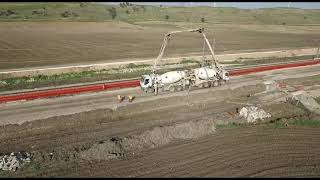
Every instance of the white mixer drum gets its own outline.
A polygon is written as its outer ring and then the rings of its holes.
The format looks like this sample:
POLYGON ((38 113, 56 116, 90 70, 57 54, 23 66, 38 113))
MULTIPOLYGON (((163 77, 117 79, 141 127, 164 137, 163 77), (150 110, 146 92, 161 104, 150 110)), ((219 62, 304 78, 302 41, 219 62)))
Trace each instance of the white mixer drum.
POLYGON ((169 84, 177 82, 181 80, 186 75, 184 71, 172 71, 161 75, 160 78, 161 76, 161 82, 164 84, 169 84))
POLYGON ((199 68, 195 69, 195 73, 199 78, 203 80, 207 80, 215 76, 216 76, 217 73, 216 70, 210 68, 202 67, 204 68, 199 68))

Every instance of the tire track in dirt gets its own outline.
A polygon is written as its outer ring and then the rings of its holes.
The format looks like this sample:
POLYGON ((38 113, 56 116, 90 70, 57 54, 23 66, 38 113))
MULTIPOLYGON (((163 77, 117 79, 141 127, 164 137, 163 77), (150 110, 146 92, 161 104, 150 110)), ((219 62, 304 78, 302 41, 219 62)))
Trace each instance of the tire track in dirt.
MULTIPOLYGON (((233 154, 237 154, 239 152, 234 152, 234 150, 229 150, 231 151, 224 151, 222 152, 223 156, 220 158, 224 161, 228 161, 228 158, 231 154, 226 153, 229 152, 233 152, 233 154)), ((187 169, 183 166, 179 166, 183 168, 184 169, 186 170, 179 172, 181 171, 177 170, 179 173, 174 175, 174 176, 178 176, 180 175, 187 174, 184 172, 195 172, 189 169, 187 169)), ((191 163, 193 167, 200 167, 198 166, 205 163, 205 162, 200 160, 200 163, 196 164, 191 163)), ((243 155, 245 160, 247 158, 246 154, 241 154, 241 156, 243 155)), ((216 154, 212 154, 212 157, 216 157, 216 154)), ((256 154, 257 158, 259 158, 259 153, 256 154)), ((210 159, 207 157, 203 157, 203 159, 210 159)), ((161 176, 165 174, 161 174, 153 173, 159 175, 161 176)), ((215 164, 210 164, 210 161, 208 167, 215 164)), ((264 147, 261 147, 262 151, 264 150, 264 147)), ((205 170, 204 174, 207 173, 209 173, 205 170)), ((274 149, 272 146, 271 151, 272 153, 272 149, 274 149)), ((234 159, 234 157, 231 157, 231 159, 234 159)), ((227 167, 222 167, 222 169, 225 168, 227 167)), ((277 152, 277 150, 275 154, 279 153, 277 152)), ((259 145, 256 146, 259 147, 259 145)), ((285 147, 284 150, 286 150, 285 147)), ((177 165, 178 167, 179 165, 179 164, 177 165)), ((152 173, 149 174, 152 175, 152 173)), ((198 175, 199 174, 195 175, 198 176, 198 175)), ((213 162, 216 163, 218 162, 213 162)), ((205 169, 207 168, 202 168, 205 169)), ((250 143, 249 141, 248 143, 250 143)), ((282 150, 281 148, 280 150, 282 150)), ((194 158, 193 156, 192 158, 194 158)), ((215 160, 217 160, 216 158, 215 160)), ((201 175, 200 173, 199 175, 201 175)), ((147 176, 146 174, 145 176, 147 176)), ((193 174, 194 176, 194 173, 193 174)))
MULTIPOLYGON (((195 156, 192 156, 192 160, 187 161, 189 160, 183 162, 183 164, 176 164, 172 167, 176 169, 174 170, 180 173, 174 175, 177 176, 181 176, 190 172, 190 170, 185 168, 184 165, 190 163, 192 163, 193 167, 197 167, 203 165, 216 166, 220 164, 220 160, 228 162, 233 160, 234 159, 239 159, 238 156, 244 157, 244 161, 248 155, 250 155, 255 157, 255 155, 260 154, 259 150, 263 149, 264 152, 267 151, 271 150, 275 147, 270 147, 266 146, 266 147, 256 145, 252 146, 249 145, 247 148, 245 144, 246 149, 250 149, 252 151, 258 151, 258 153, 254 153, 248 152, 237 151, 233 149, 229 150, 226 150, 221 153, 217 154, 212 153, 208 155, 206 151, 202 151, 202 153, 195 156), (216 158, 214 162, 210 162, 212 158, 216 158), (203 153, 207 154, 207 156, 203 156, 203 153)), ((154 172, 150 172, 152 175, 152 173, 157 174, 160 172, 166 172, 160 169, 159 170, 159 171, 154 172)), ((219 166, 216 168, 228 168, 224 166, 220 167, 219 166)), ((161 177, 164 174, 160 174, 161 177)), ((205 169, 205 173, 207 173, 205 169)), ((143 176, 147 176, 149 175, 145 175, 143 176)), ((241 147, 241 145, 238 146, 241 147)), ((210 151, 210 149, 207 150, 210 151)))

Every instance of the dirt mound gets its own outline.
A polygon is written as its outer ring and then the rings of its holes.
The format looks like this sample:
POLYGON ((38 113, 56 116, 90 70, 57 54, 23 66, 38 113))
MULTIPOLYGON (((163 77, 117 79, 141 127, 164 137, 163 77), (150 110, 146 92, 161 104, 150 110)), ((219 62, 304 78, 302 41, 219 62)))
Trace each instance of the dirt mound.
POLYGON ((304 91, 298 91, 293 93, 292 94, 292 100, 297 102, 296 104, 300 103, 299 102, 307 109, 311 112, 318 114, 320 114, 320 106, 316 100, 314 98, 304 91))
POLYGON ((271 114, 266 112, 262 109, 258 109, 258 107, 253 106, 249 106, 247 107, 243 107, 240 111, 239 113, 241 117, 243 117, 247 119, 247 122, 254 122, 258 120, 259 119, 263 120, 263 119, 271 117, 271 114))
POLYGON ((209 120, 205 120, 191 121, 168 126, 160 126, 144 132, 140 134, 130 136, 122 138, 118 137, 111 138, 110 140, 93 145, 91 148, 85 151, 81 152, 81 157, 85 159, 110 159, 122 156, 129 152, 140 151, 146 149, 153 148, 164 145, 176 140, 183 139, 194 139, 203 136, 211 134, 215 131, 214 123, 213 118, 209 120))

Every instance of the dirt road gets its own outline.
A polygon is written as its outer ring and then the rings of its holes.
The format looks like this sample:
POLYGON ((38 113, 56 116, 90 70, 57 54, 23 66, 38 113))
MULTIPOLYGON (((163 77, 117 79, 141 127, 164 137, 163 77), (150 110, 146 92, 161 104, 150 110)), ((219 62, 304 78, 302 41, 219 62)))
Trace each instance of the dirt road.
MULTIPOLYGON (((319 65, 315 66, 265 72, 237 77, 224 86, 213 89, 192 90, 189 94, 182 92, 161 95, 157 96, 141 94, 138 88, 73 96, 6 104, 1 105, 0 121, 3 125, 0 130, 0 141, 1 153, 9 153, 13 151, 25 151, 34 153, 34 158, 31 164, 15 172, 1 172, 3 176, 140 176, 258 176, 311 176, 320 174, 319 148, 320 144, 317 140, 319 137, 318 128, 289 127, 280 129, 260 125, 251 127, 231 129, 219 129, 215 132, 197 139, 170 141, 166 144, 155 148, 145 148, 141 151, 125 152, 125 155, 117 153, 117 148, 110 152, 102 148, 111 140, 119 143, 118 138, 131 138, 149 131, 149 135, 154 135, 152 131, 161 132, 158 128, 170 127, 175 124, 197 121, 213 120, 216 124, 223 124, 229 122, 243 122, 244 120, 235 117, 229 113, 248 103, 259 105, 271 113, 273 118, 298 118, 315 119, 320 118, 305 110, 281 100, 281 92, 273 93, 264 93, 266 88, 263 82, 267 80, 274 80, 280 83, 288 85, 296 91, 302 87, 306 90, 318 92, 320 80, 319 65), (90 150, 99 153, 114 153, 117 159, 102 160, 91 160, 83 159, 83 153, 90 150), (131 103, 127 102, 117 103, 116 94, 126 95, 133 94, 137 98, 131 103), (53 158, 48 157, 50 152, 54 154, 53 158), (11 123, 20 123, 16 125, 11 123)), ((160 136, 165 137, 165 133, 160 136)))

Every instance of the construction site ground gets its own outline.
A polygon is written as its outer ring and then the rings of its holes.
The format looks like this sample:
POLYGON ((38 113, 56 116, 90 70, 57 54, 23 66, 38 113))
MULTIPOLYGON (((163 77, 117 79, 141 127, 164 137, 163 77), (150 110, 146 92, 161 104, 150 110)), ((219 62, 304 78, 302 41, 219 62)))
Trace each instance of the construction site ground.
POLYGON ((152 94, 145 94, 138 88, 133 88, 39 100, 1 104, 0 121, 1 125, 0 138, 1 153, 24 151, 33 153, 32 162, 15 172, 0 172, 2 176, 17 176, 28 177, 32 176, 67 177, 83 176, 98 177, 141 177, 186 176, 191 177, 202 176, 320 176, 319 127, 292 126, 277 128, 261 123, 232 128, 218 128, 218 125, 228 124, 232 122, 246 124, 246 120, 242 118, 236 113, 236 109, 251 104, 263 109, 273 115, 264 122, 275 121, 281 121, 287 119, 320 120, 320 116, 292 103, 286 101, 287 93, 304 90, 317 99, 320 95, 320 65, 277 70, 235 77, 226 84, 219 87, 163 94, 156 96, 152 94), (279 86, 276 91, 266 92, 264 82, 270 80, 277 82, 279 86), (126 98, 122 103, 118 102, 117 95, 126 96, 130 95, 135 96, 134 102, 129 102, 126 98), (125 140, 130 144, 131 150, 126 151, 125 140), (172 139, 172 137, 180 137, 180 140, 172 139), (181 135, 185 135, 192 138, 185 138, 181 135), (51 159, 49 153, 53 154, 51 159))

